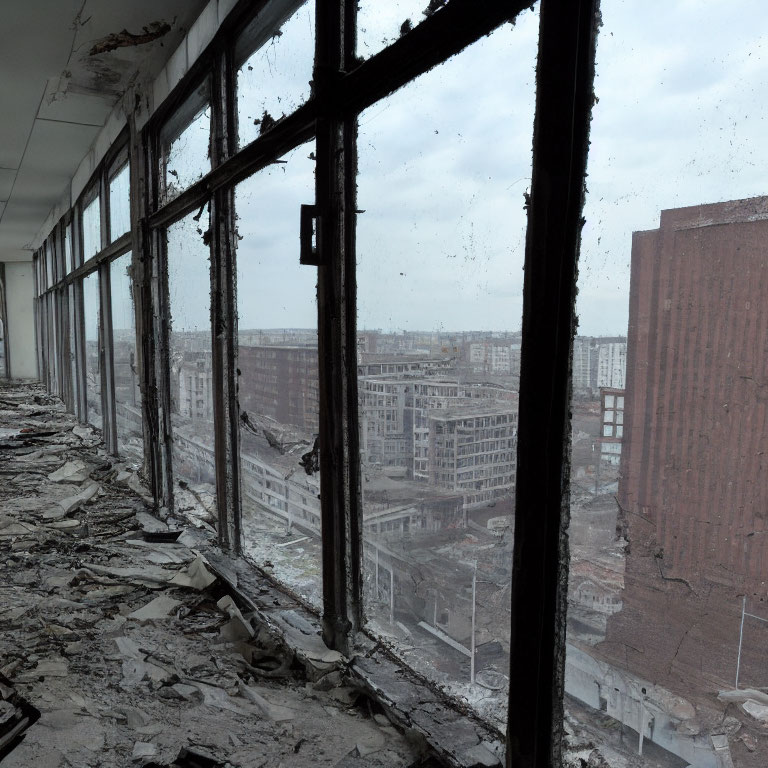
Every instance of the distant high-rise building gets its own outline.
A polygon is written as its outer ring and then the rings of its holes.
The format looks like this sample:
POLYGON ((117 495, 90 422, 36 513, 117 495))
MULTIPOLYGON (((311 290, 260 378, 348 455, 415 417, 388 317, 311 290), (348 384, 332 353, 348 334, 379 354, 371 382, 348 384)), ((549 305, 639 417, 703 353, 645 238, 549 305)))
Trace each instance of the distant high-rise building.
POLYGON ((583 337, 575 337, 573 347, 573 355, 572 378, 574 392, 581 394, 586 392, 592 388, 593 384, 591 375, 592 365, 592 352, 591 339, 583 337))
POLYGON ((599 344, 597 380, 597 386, 611 388, 623 389, 625 385, 626 369, 626 353, 627 347, 626 343, 615 342, 599 344))

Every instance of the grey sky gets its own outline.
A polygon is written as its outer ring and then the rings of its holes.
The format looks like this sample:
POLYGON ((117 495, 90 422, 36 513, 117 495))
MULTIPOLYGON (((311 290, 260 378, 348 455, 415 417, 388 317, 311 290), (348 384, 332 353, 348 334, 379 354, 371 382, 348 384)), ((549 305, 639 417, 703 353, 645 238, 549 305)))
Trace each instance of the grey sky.
POLYGON ((604 0, 602 11, 604 24, 598 40, 596 93, 600 102, 594 107, 589 164, 578 303, 581 334, 626 333, 628 313, 629 273, 632 231, 657 228, 661 209, 768 194, 764 169, 768 163, 766 86, 768 78, 768 58, 765 40, 768 22, 764 4, 755 1, 691 0, 640 2, 636 0, 604 0))
MULTIPOLYGON (((359 202, 358 253, 359 327, 389 330, 515 330, 520 328, 525 220, 522 194, 529 187, 538 14, 525 10, 514 27, 508 25, 362 114, 360 122, 359 202)), ((595 89, 599 101, 594 110, 579 288, 580 333, 592 335, 626 333, 631 231, 656 227, 661 209, 759 195, 768 191, 761 174, 766 158, 764 93, 768 63, 763 39, 768 23, 758 1, 604 0, 595 89)), ((286 164, 269 169, 239 186, 239 290, 241 327, 314 327, 314 269, 298 266, 298 205, 312 201, 310 147, 294 151, 286 164)), ((247 89, 253 89, 253 104, 244 103, 242 117, 252 120, 270 100, 252 72, 269 73, 269 87, 301 93, 311 68, 310 17, 303 8, 293 25, 252 60, 247 89)), ((406 1, 374 4, 377 13, 360 16, 368 31, 360 38, 363 56, 381 46, 375 41, 394 38, 404 17, 419 21, 418 8, 426 3, 406 1)))

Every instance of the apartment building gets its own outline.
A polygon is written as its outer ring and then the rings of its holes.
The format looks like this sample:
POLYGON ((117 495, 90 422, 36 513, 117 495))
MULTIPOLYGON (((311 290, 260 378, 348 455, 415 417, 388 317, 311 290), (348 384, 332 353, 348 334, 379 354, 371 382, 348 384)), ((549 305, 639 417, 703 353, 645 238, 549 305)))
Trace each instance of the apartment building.
POLYGON ((627 344, 620 342, 611 342, 598 345, 597 387, 602 387, 623 389, 625 385, 626 373, 626 358, 627 344))
POLYGON ((513 492, 516 477, 517 411, 506 402, 489 402, 469 406, 430 410, 427 415, 429 428, 427 456, 428 460, 429 484, 463 494, 465 509, 488 503, 513 492))

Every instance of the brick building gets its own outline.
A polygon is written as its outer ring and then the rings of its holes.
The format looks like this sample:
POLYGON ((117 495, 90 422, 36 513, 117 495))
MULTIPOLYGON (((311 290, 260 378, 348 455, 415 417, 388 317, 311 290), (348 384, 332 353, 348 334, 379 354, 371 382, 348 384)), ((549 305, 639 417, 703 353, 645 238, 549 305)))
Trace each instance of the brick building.
POLYGON ((240 403, 242 409, 270 417, 285 425, 292 425, 311 433, 318 432, 319 409, 318 354, 316 346, 240 345, 238 363, 240 371, 240 403))
MULTIPOLYGON (((713 709, 717 707, 717 690, 734 687, 743 595, 762 616, 768 596, 768 434, 766 430, 768 366, 768 197, 662 211, 659 229, 633 234, 625 414, 619 493, 620 523, 628 542, 623 610, 608 622, 608 635, 600 650, 613 663, 713 709)), ((768 625, 745 625, 741 687, 768 685, 765 656, 768 625)))

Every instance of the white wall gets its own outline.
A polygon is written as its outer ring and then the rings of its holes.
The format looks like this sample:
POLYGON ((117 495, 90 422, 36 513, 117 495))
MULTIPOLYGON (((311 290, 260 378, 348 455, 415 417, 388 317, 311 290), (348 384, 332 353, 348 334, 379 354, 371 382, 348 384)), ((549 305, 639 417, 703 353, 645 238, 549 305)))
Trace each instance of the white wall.
POLYGON ((34 287, 32 262, 5 262, 5 275, 8 326, 6 330, 8 335, 10 364, 9 377, 38 379, 35 339, 33 300, 34 287))

